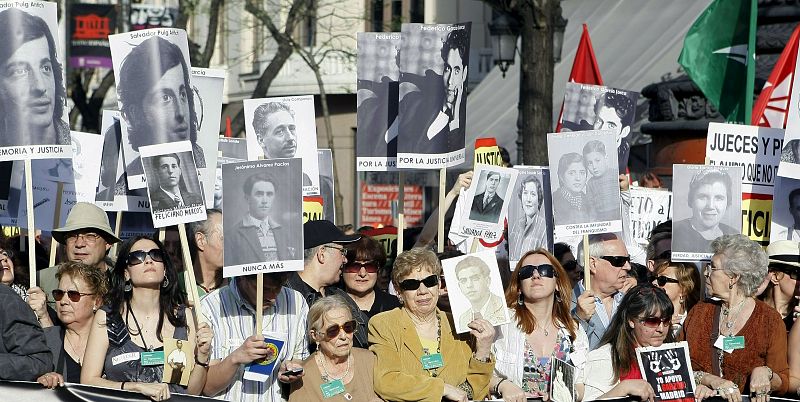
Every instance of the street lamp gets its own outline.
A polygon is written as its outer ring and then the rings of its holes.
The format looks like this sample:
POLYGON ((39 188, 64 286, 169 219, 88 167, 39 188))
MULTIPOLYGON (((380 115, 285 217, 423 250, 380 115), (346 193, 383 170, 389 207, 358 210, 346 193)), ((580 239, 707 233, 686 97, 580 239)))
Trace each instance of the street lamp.
POLYGON ((561 59, 565 29, 569 20, 563 18, 561 10, 560 3, 555 16, 555 20, 553 24, 553 55, 554 63, 559 63, 561 59))
POLYGON ((521 28, 521 26, 517 19, 506 13, 499 12, 489 25, 489 30, 493 45, 493 52, 494 64, 499 66, 504 79, 509 66, 513 64, 516 52, 517 41, 521 28))

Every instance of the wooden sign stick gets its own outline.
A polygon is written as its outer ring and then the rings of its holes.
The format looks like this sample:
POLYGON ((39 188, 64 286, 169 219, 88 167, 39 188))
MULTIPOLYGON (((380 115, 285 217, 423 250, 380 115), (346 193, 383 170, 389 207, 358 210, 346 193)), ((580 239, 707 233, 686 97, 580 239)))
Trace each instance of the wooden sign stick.
POLYGON ((257 282, 256 309, 255 324, 254 335, 258 336, 262 335, 263 329, 263 273, 258 272, 257 277, 257 282))
POLYGON ((399 180, 398 201, 398 206, 397 235, 397 250, 396 254, 398 255, 403 252, 404 248, 404 228, 405 224, 404 219, 404 189, 405 175, 402 169, 399 173, 398 182, 399 180))
MULTIPOLYGON (((63 192, 63 183, 57 182, 57 187, 55 207, 53 222, 53 228, 58 228, 60 225, 60 218, 62 202, 63 192)), ((56 260, 58 248, 58 243, 53 239, 51 243, 49 261, 49 266, 54 266, 56 260)))
MULTIPOLYGON (((122 211, 117 211, 116 214, 114 231, 114 235, 118 238, 119 238, 121 231, 122 211)), ((111 256, 116 256, 117 254, 117 250, 119 242, 116 242, 112 247, 110 253, 111 256)))
POLYGON ((444 240, 445 236, 444 229, 445 212, 444 204, 445 206, 446 184, 446 168, 441 168, 439 176, 439 184, 438 217, 437 252, 440 253, 444 252, 444 240))
POLYGON ((32 189, 32 165, 31 160, 27 159, 24 162, 26 192, 25 196, 26 198, 28 237, 29 280, 29 284, 31 288, 36 286, 36 268, 35 245, 35 237, 36 235, 34 219, 33 194, 32 189))
POLYGON ((200 311, 200 298, 197 288, 197 284, 187 237, 185 224, 178 224, 178 229, 181 245, 186 280, 185 281, 187 296, 196 313, 194 315, 199 322, 208 322, 207 318, 198 312, 200 311))
POLYGON ((589 243, 588 234, 583 234, 583 248, 584 254, 583 252, 584 259, 583 257, 584 273, 584 285, 586 290, 589 290, 591 287, 591 280, 589 263, 590 263, 589 243))

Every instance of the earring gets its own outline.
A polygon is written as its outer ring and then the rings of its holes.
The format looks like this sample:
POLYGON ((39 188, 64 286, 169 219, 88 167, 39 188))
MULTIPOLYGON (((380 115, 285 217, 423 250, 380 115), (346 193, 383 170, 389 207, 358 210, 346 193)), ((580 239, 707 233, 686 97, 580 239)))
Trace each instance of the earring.
POLYGON ((732 289, 734 285, 735 284, 731 283, 729 285, 729 289, 732 289))
POLYGON ((93 314, 96 313, 97 309, 97 306, 93 306, 92 309, 93 314))
POLYGON ((684 296, 680 296, 679 302, 682 306, 684 303, 684 296))
POLYGON ((165 275, 164 279, 162 283, 162 288, 167 288, 169 286, 170 282, 167 276, 165 275))
POLYGON ((517 305, 519 306, 523 306, 524 304, 524 297, 520 291, 518 294, 517 305))
POLYGON ((555 292, 555 302, 559 304, 562 303, 563 300, 562 299, 559 291, 557 289, 555 292))
POLYGON ((124 288, 124 292, 131 292, 132 290, 132 285, 130 281, 131 280, 126 280, 125 283, 124 288))

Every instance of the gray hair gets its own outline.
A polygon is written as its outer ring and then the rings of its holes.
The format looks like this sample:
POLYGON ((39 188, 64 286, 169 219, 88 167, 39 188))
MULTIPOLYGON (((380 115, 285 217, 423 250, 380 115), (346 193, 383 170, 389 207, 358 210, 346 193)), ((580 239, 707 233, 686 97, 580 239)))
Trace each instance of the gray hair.
POLYGON ((762 247, 746 236, 741 234, 733 234, 729 235, 724 235, 711 242, 711 248, 714 254, 719 254, 724 257, 722 267, 725 273, 731 276, 739 276, 739 280, 736 284, 747 297, 754 295, 757 289, 763 281, 768 272, 768 258, 762 247))
POLYGON ((314 340, 310 333, 313 329, 317 333, 323 330, 321 327, 323 324, 325 314, 329 311, 336 309, 342 309, 347 311, 348 315, 352 315, 350 307, 345 299, 339 295, 332 295, 317 299, 311 307, 309 308, 307 318, 307 324, 309 332, 309 338, 312 342, 314 340))
MULTIPOLYGON (((598 234, 592 234, 588 235, 589 244, 588 248, 590 257, 600 258, 606 255, 605 242, 622 239, 615 233, 600 233, 598 234)), ((579 264, 583 265, 584 257, 583 242, 581 241, 578 246, 577 255, 577 260, 579 264)))
POLYGON ((318 245, 320 246, 311 247, 313 248, 304 249, 303 253, 304 265, 307 265, 315 255, 316 255, 320 248, 324 246, 325 245, 318 245))

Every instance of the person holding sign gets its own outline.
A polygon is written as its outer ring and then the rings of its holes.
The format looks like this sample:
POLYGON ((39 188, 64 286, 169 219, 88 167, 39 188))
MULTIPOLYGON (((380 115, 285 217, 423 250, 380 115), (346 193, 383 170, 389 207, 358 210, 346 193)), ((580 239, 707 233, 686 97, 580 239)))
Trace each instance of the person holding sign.
POLYGON ((57 58, 57 45, 47 24, 43 19, 16 8, 10 8, 0 13, 0 57, 3 72, 0 76, 0 146, 43 145, 70 144, 69 126, 62 119, 66 93, 64 88, 62 67, 57 58))
POLYGON ((404 307, 376 315, 369 321, 369 344, 377 359, 375 371, 375 391, 382 399, 393 401, 458 401, 481 400, 488 395, 491 375, 495 363, 490 352, 496 331, 489 322, 481 318, 469 322, 470 336, 461 336, 454 333, 452 317, 437 308, 440 291, 441 264, 433 251, 417 248, 401 253, 396 259, 392 276, 394 287, 400 290, 399 297, 404 307))
POLYGON ((715 169, 705 169, 697 172, 690 181, 688 193, 688 203, 693 215, 689 219, 674 222, 673 233, 679 234, 672 239, 672 250, 690 251, 697 250, 706 251, 704 245, 723 235, 736 234, 741 232, 740 228, 733 228, 721 222, 732 202, 734 196, 732 192, 733 185, 730 177, 726 172, 715 169))
POLYGON ((767 274, 768 259, 760 245, 743 234, 721 236, 710 244, 713 254, 711 262, 705 265, 704 271, 708 292, 713 297, 719 299, 720 303, 700 302, 688 313, 681 336, 688 342, 697 385, 696 398, 703 398, 717 394, 731 402, 739 402, 741 393, 751 394, 751 401, 764 402, 772 392, 784 394, 789 388, 789 368, 787 360, 787 342, 786 331, 779 313, 766 304, 754 298, 755 292, 767 274))
POLYGON ((373 402, 383 401, 374 393, 373 382, 373 367, 375 363, 375 356, 367 350, 353 347, 353 334, 358 326, 351 315, 349 305, 340 295, 322 297, 310 307, 308 314, 309 338, 317 344, 316 352, 303 362, 304 375, 302 379, 291 384, 289 402, 297 402, 320 401, 340 395, 346 400, 373 402))
MULTIPOLYGON (((568 295, 571 289, 569 276, 555 257, 542 248, 527 252, 523 255, 512 274, 506 294, 506 303, 511 306, 512 322, 500 326, 498 336, 493 348, 497 359, 495 370, 490 386, 496 396, 507 402, 523 402, 528 398, 540 398, 549 394, 551 367, 555 359, 569 362, 582 372, 589 346, 587 334, 571 316, 568 295)), ((578 401, 583 392, 583 384, 576 384, 578 401)), ((576 378, 584 377, 579 373, 576 378)))
POLYGON ((124 242, 121 246, 118 259, 110 276, 111 290, 108 295, 107 304, 97 311, 89 333, 80 383, 138 392, 157 401, 168 399, 172 393, 200 394, 206 381, 212 335, 211 329, 205 323, 196 328, 192 309, 187 313, 184 294, 178 286, 178 274, 165 248, 158 240, 143 236, 136 236, 124 242), (161 383, 166 362, 163 347, 165 338, 188 340, 189 335, 196 339, 197 348, 189 354, 196 362, 187 387, 176 384, 161 383))
POLYGON ((607 398, 616 398, 630 396, 652 402, 655 398, 654 390, 648 382, 643 379, 635 352, 636 347, 658 346, 674 340, 670 330, 670 324, 674 306, 664 291, 650 284, 644 284, 633 287, 622 300, 621 307, 614 316, 598 348, 588 353, 585 369, 584 402, 607 398))

